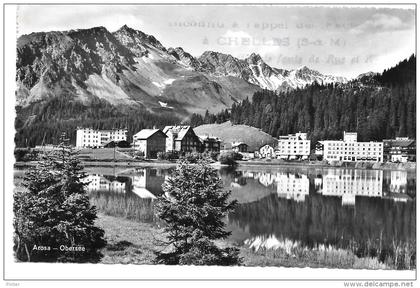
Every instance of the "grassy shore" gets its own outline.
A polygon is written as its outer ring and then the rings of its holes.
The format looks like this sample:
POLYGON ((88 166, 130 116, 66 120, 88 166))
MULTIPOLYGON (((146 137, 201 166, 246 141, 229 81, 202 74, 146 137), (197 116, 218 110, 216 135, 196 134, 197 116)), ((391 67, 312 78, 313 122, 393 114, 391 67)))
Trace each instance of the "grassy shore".
MULTIPOLYGON (((168 168, 176 166, 176 161, 161 160, 153 159, 135 159, 133 156, 134 149, 130 148, 110 148, 90 149, 87 148, 83 149, 79 149, 79 157, 85 167, 96 167, 100 166, 105 167, 155 167, 168 168)), ((238 161, 238 166, 241 167, 290 167, 317 168, 348 168, 363 169, 386 170, 393 170, 416 171, 416 162, 398 163, 393 163, 387 162, 383 163, 373 162, 347 162, 337 161, 333 163, 328 163, 324 161, 288 161, 280 159, 261 159, 257 158, 244 161, 238 161)), ((29 161, 25 162, 16 162, 15 165, 16 168, 36 165, 38 161, 29 161)), ((218 161, 214 166, 221 166, 218 161)))
POLYGON ((98 218, 95 223, 104 230, 107 242, 107 246, 102 251, 104 256, 101 261, 101 263, 112 264, 153 264, 154 254, 153 252, 160 248, 155 244, 156 239, 162 239, 161 235, 162 231, 150 224, 146 223, 141 223, 122 218, 98 214, 98 218))
MULTIPOLYGON (((163 249, 158 244, 158 240, 164 240, 163 231, 151 224, 138 222, 122 218, 99 214, 96 224, 105 230, 105 236, 108 243, 106 247, 102 250, 104 256, 100 263, 113 264, 153 264, 154 252, 163 249)), ((260 249, 256 251, 247 247, 238 247, 244 266, 310 267, 315 268, 356 269, 392 269, 388 264, 380 263, 377 259, 369 258, 359 258, 349 251, 345 250, 328 248, 315 250, 299 248, 290 249, 286 247, 274 250, 270 249, 260 249)), ((219 246, 233 245, 226 241, 217 241, 219 246)))
MULTIPOLYGON (((334 166, 321 162, 287 162, 280 160, 274 159, 270 161, 258 160, 238 161, 238 167, 267 168, 282 168, 286 167, 307 168, 346 168, 350 169, 375 170, 385 170, 416 171, 416 163, 379 163, 376 165, 367 167, 362 165, 357 166, 350 163, 346 165, 338 165, 334 166)), ((82 164, 86 167, 110 167, 133 168, 144 168, 151 167, 155 168, 158 167, 163 169, 175 167, 178 164, 174 161, 162 160, 118 160, 114 162, 112 159, 104 159, 100 161, 82 161, 82 164)), ((16 162, 14 166, 17 168, 22 168, 34 166, 39 162, 36 161, 30 161, 26 162, 16 162)), ((217 162, 211 165, 217 168, 218 167, 226 166, 217 162)))

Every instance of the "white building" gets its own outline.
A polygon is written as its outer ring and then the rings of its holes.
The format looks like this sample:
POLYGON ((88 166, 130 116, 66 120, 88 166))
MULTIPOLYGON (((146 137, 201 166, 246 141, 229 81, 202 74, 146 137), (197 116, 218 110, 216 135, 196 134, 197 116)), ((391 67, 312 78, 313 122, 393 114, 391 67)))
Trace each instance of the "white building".
POLYGON ((357 133, 350 133, 344 131, 344 135, 343 140, 328 140, 320 141, 323 146, 323 159, 329 162, 332 161, 366 161, 383 162, 383 142, 357 142, 357 133))
POLYGON ((127 129, 101 130, 97 130, 89 128, 78 128, 76 135, 76 147, 81 148, 94 148, 104 147, 108 143, 112 141, 116 142, 123 141, 127 141, 127 129))
POLYGON ((310 140, 307 140, 307 133, 298 133, 294 134, 290 134, 286 136, 279 136, 277 156, 277 158, 284 159, 307 159, 310 154, 310 140))
POLYGON ((259 158, 275 158, 275 151, 273 147, 267 144, 259 148, 258 153, 259 158))
POLYGON ((309 194, 309 183, 310 185, 309 179, 306 175, 302 174, 286 173, 288 174, 279 173, 277 176, 277 191, 278 197, 282 198, 291 199, 298 202, 302 202, 305 201, 305 197, 309 194))

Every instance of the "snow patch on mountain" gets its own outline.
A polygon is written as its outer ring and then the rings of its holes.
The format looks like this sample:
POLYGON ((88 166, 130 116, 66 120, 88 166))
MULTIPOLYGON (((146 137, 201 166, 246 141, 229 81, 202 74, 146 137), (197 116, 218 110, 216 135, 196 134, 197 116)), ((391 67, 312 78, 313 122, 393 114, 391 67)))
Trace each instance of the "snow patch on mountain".
POLYGON ((164 84, 158 83, 153 81, 152 83, 159 88, 163 88, 166 86, 164 84))
POLYGON ((171 85, 173 81, 177 80, 175 79, 168 79, 164 81, 164 84, 167 85, 171 85))
POLYGON ((153 82, 155 81, 151 82, 156 86, 160 88, 165 88, 165 86, 173 84, 171 83, 173 82, 177 79, 174 79, 170 78, 172 79, 167 79, 162 82, 163 83, 153 82))
POLYGON ((160 107, 171 109, 175 108, 174 107, 168 106, 168 103, 160 101, 157 102, 162 106, 160 107))

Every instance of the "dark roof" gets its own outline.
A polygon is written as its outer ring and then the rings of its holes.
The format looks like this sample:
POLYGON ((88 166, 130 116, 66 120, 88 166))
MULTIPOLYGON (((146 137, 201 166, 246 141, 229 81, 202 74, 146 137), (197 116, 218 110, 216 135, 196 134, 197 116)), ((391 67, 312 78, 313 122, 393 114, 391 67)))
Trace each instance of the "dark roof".
MULTIPOLYGON (((191 126, 167 126, 163 129, 163 133, 167 134, 169 132, 174 133, 178 133, 177 138, 173 140, 182 140, 190 129, 191 129, 191 126)), ((194 131, 193 132, 195 135, 194 131)))
POLYGON ((244 145, 249 146, 245 143, 241 142, 233 142, 232 144, 232 148, 237 147, 241 145, 244 145))
POLYGON ((411 140, 397 140, 393 139, 391 140, 384 140, 384 144, 386 143, 391 146, 394 147, 407 147, 413 144, 415 145, 415 140, 409 139, 411 140))
POLYGON ((221 139, 220 138, 206 135, 197 135, 199 139, 201 142, 206 141, 222 142, 221 141, 221 139))
POLYGON ((166 138, 167 136, 159 129, 143 129, 133 136, 133 138, 139 139, 142 140, 150 138, 150 137, 156 133, 161 132, 166 138))

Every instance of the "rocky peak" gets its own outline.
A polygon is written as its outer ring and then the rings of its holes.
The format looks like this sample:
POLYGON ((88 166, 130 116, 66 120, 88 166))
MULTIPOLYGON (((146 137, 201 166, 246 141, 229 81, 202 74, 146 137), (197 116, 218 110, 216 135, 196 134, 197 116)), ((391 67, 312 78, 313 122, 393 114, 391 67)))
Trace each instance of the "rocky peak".
MULTIPOLYGON (((106 28, 102 26, 97 26, 99 27, 95 27, 84 29, 76 29, 70 30, 64 33, 71 37, 75 36, 80 37, 102 37, 111 35, 111 34, 106 28)), ((50 33, 49 31, 48 34, 50 33)))
POLYGON ((219 55, 223 54, 222 53, 211 51, 204 51, 200 57, 199 56, 199 60, 200 62, 213 61, 217 61, 219 59, 219 55))
POLYGON ((305 65, 304 66, 298 69, 299 70, 303 72, 309 72, 312 70, 310 69, 305 65))
POLYGON ((296 70, 296 76, 303 79, 307 79, 308 80, 312 78, 310 77, 316 77, 321 76, 323 75, 319 72, 311 69, 306 66, 304 66, 296 70))
POLYGON ((125 24, 118 30, 125 31, 127 31, 133 33, 135 33, 135 30, 131 28, 125 24))
POLYGON ((147 46, 151 46, 158 49, 162 51, 166 51, 166 49, 154 36, 146 34, 141 31, 131 28, 126 25, 124 25, 118 30, 114 32, 113 31, 113 35, 124 45, 129 48, 131 52, 132 52, 137 56, 142 56, 147 54, 147 46))
MULTIPOLYGON (((217 75, 221 75, 228 76, 226 75, 239 77, 246 80, 246 77, 243 77, 245 69, 248 69, 246 61, 238 59, 229 54, 225 54, 217 52, 211 51, 205 51, 198 59, 202 66, 202 69, 209 73, 213 73, 217 75)), ((247 71, 245 74, 249 74, 247 71)))
POLYGON ((180 47, 175 47, 177 48, 170 48, 167 50, 168 54, 172 55, 173 56, 179 61, 197 70, 199 69, 201 65, 199 61, 194 57, 192 55, 185 51, 180 47))
POLYGON ((264 61, 259 54, 253 53, 250 56, 244 60, 250 65, 250 68, 257 77, 260 77, 260 74, 265 77, 270 77, 274 72, 272 68, 264 62, 264 61))
POLYGON ((259 54, 253 53, 249 56, 249 57, 245 59, 248 63, 252 64, 256 64, 255 65, 259 63, 260 62, 264 62, 259 54))
POLYGON ((17 75, 17 80, 30 90, 36 83, 41 81, 44 86, 47 87, 64 80, 69 81, 75 80, 79 85, 83 86, 84 81, 92 74, 96 74, 100 75, 105 73, 109 79, 116 82, 117 78, 116 73, 124 67, 134 64, 133 58, 133 54, 125 47, 108 31, 103 27, 96 27, 88 29, 71 30, 62 32, 45 32, 21 36, 18 40, 17 75))
MULTIPOLYGON (((231 55, 212 51, 206 51, 197 59, 180 47, 166 49, 154 36, 152 36, 124 25, 112 34, 103 27, 98 27, 58 32, 57 31, 33 33, 21 36, 17 41, 17 73, 16 77, 19 84, 26 93, 37 85, 31 93, 35 95, 54 95, 56 89, 65 83, 66 89, 74 86, 77 91, 84 89, 102 76, 107 85, 125 85, 123 70, 136 70, 138 66, 147 62, 147 71, 136 71, 143 74, 141 81, 148 78, 149 69, 160 71, 161 67, 154 64, 158 61, 146 61, 146 59, 137 59, 145 56, 152 55, 151 59, 160 59, 160 63, 167 61, 169 66, 178 69, 201 71, 198 77, 229 77, 228 82, 237 84, 238 78, 247 82, 265 89, 275 90, 301 87, 314 82, 322 83, 343 82, 339 77, 324 75, 305 66, 297 70, 285 70, 272 67, 265 62, 260 55, 253 53, 244 59, 239 59, 231 55)), ((175 75, 168 79, 156 78, 151 87, 169 87, 179 75, 175 75)), ((32 99, 40 99, 45 96, 36 97, 32 99)), ((212 89, 217 86, 217 79, 212 89)), ((188 75, 194 72, 188 71, 188 75)))
POLYGON ((208 61, 212 62, 217 61, 215 62, 228 61, 236 61, 240 60, 236 58, 229 54, 220 53, 220 52, 209 51, 205 51, 199 58, 200 63, 201 62, 203 61, 204 62, 208 61))

